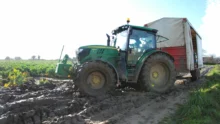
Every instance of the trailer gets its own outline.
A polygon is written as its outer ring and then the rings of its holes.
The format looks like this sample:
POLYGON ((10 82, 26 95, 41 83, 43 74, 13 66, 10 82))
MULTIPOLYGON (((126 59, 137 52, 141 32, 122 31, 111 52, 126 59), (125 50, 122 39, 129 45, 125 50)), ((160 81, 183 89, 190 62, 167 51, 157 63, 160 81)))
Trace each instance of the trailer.
POLYGON ((165 42, 161 42, 157 43, 157 48, 163 51, 168 53, 173 56, 175 61, 174 62, 177 75, 179 75, 187 73, 191 73, 192 78, 190 78, 194 81, 200 78, 200 70, 203 66, 202 51, 202 38, 191 24, 187 18, 171 18, 165 17, 149 23, 148 23, 144 25, 146 27, 153 28, 158 30, 158 35, 159 35, 163 36, 169 39, 165 42))

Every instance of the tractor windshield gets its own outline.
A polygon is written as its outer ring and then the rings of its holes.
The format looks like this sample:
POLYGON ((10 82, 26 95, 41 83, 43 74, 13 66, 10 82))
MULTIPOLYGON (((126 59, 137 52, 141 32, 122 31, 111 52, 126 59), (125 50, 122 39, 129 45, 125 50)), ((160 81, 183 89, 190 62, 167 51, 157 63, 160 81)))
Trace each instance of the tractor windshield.
POLYGON ((130 40, 129 47, 131 48, 138 49, 138 51, 143 51, 148 49, 152 49, 156 48, 156 42, 155 35, 152 33, 140 30, 138 30, 134 29, 132 35, 130 36, 130 40))

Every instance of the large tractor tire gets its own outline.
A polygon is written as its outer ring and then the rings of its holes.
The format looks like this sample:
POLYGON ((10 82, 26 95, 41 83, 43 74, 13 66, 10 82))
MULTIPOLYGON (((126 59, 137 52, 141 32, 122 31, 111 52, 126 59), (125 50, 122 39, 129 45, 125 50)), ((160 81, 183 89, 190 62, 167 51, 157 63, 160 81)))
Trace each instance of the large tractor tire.
POLYGON ((190 71, 192 78, 191 76, 191 81, 195 81, 199 79, 200 77, 200 70, 199 69, 195 69, 197 70, 190 71))
POLYGON ((99 96, 104 94, 111 90, 115 87, 116 81, 116 75, 114 71, 108 64, 98 61, 91 61, 93 62, 89 62, 85 63, 82 65, 77 69, 77 75, 75 81, 76 85, 79 89, 82 92, 88 95, 93 96, 99 96))
POLYGON ((143 90, 143 87, 145 90, 160 93, 165 93, 169 91, 170 91, 171 88, 173 88, 176 78, 175 66, 173 60, 167 55, 163 53, 158 53, 149 57, 145 62, 140 75, 140 84, 143 90))

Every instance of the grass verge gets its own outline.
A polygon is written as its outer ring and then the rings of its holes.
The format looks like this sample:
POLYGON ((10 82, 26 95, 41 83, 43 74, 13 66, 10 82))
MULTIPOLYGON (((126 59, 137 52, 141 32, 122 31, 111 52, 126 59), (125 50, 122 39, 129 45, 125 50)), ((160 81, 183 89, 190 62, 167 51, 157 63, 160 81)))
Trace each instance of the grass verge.
POLYGON ((171 116, 164 119, 161 123, 164 124, 219 124, 220 122, 220 65, 215 65, 215 66, 206 76, 206 82, 202 85, 196 89, 191 92, 190 93, 188 101, 184 105, 180 105, 176 112, 171 116))

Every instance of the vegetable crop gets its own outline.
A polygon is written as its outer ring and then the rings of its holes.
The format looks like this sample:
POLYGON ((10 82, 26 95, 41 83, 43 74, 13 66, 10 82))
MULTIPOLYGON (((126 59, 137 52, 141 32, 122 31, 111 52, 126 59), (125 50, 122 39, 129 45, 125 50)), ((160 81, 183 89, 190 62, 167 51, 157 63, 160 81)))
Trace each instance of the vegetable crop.
POLYGON ((55 77, 55 70, 57 61, 49 60, 16 60, 1 60, 0 63, 0 77, 4 78, 2 79, 8 78, 10 72, 11 72, 15 69, 16 69, 23 73, 25 72, 26 73, 32 77, 55 77))

